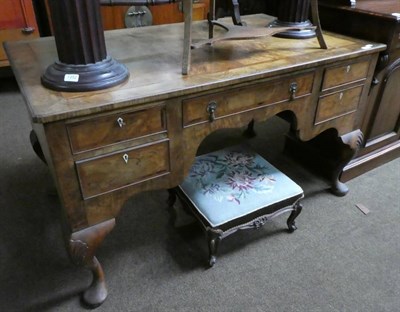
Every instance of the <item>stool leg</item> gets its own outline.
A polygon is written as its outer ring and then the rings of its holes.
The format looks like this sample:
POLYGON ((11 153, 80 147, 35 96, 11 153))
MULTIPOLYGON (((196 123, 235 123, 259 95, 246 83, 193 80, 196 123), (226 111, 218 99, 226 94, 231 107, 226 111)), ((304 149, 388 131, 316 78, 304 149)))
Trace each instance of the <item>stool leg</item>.
POLYGON ((219 246, 219 242, 221 241, 222 237, 222 233, 217 232, 210 229, 207 229, 207 238, 209 250, 209 267, 213 267, 216 262, 217 255, 217 251, 219 246))
POLYGON ((295 220, 299 214, 300 214, 302 209, 302 205, 298 202, 294 204, 293 210, 289 217, 287 221, 287 225, 290 233, 294 232, 297 228, 295 224, 295 220))

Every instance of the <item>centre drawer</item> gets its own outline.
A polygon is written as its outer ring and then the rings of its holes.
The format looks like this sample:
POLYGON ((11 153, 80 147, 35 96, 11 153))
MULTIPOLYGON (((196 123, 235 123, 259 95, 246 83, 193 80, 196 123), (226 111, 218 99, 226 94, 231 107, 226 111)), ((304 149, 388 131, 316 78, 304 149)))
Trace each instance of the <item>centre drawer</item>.
POLYGON ((210 106, 215 108, 213 114, 216 119, 254 109, 286 101, 310 94, 313 86, 314 72, 302 75, 258 84, 246 87, 242 87, 231 91, 222 92, 206 95, 184 100, 183 103, 183 125, 187 126, 209 121, 210 119, 210 106))
POLYGON ((86 199, 128 186, 166 174, 170 171, 169 160, 169 141, 167 140, 136 148, 128 149, 94 158, 78 161, 76 163, 76 168, 83 198, 86 199))
POLYGON ((149 109, 131 112, 123 112, 116 114, 98 117, 69 124, 67 126, 72 152, 77 153, 103 147, 120 142, 149 135, 166 131, 165 114, 164 106, 157 106, 149 109))

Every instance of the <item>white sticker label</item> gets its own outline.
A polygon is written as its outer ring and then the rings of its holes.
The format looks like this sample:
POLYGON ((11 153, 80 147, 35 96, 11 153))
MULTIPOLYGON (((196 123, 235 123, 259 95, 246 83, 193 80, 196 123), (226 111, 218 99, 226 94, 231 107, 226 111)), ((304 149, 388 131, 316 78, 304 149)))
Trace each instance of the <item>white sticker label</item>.
POLYGON ((400 20, 400 13, 392 13, 392 16, 396 17, 397 20, 400 20))
POLYGON ((78 82, 79 80, 79 74, 65 74, 64 79, 65 82, 78 82))
POLYGON ((366 50, 373 48, 373 45, 372 44, 368 44, 362 47, 361 48, 361 49, 366 50))

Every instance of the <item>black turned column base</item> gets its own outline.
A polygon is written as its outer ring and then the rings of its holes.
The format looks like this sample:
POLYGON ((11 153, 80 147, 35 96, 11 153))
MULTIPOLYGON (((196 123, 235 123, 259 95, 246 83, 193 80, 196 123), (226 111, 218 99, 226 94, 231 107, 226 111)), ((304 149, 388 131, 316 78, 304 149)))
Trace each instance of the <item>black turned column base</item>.
POLYGON ((56 62, 48 67, 41 78, 41 81, 44 86, 50 89, 58 91, 68 91, 75 92, 99 90, 115 86, 127 80, 129 76, 129 72, 125 65, 118 62, 110 57, 107 58, 99 62, 88 64, 80 64, 78 65, 56 62))
POLYGON ((315 29, 310 29, 306 27, 313 27, 313 24, 308 20, 307 20, 303 22, 290 22, 280 21, 278 18, 266 26, 271 28, 280 27, 292 27, 307 28, 305 29, 299 29, 289 30, 287 31, 274 34, 275 37, 285 38, 298 39, 306 39, 315 37, 316 35, 315 29))

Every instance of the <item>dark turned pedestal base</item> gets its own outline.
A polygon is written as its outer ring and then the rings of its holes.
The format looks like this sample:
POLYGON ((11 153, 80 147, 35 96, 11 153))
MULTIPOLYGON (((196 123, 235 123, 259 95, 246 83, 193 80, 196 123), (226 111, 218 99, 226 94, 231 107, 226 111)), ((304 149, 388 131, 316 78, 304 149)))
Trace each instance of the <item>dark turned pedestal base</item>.
POLYGON ((108 57, 100 62, 89 64, 76 65, 57 62, 49 66, 41 78, 42 84, 47 88, 59 91, 78 91, 76 92, 98 90, 108 88, 119 84, 126 80, 129 76, 129 72, 126 66, 116 61, 112 57, 108 57))
MULTIPOLYGON (((283 38, 299 39, 303 39, 312 38, 316 36, 316 33, 314 29, 294 29, 296 30, 291 30, 283 32, 278 33, 273 36, 283 38)), ((272 28, 279 27, 297 27, 301 28, 306 27, 313 27, 313 25, 308 19, 304 22, 289 22, 281 21, 278 19, 277 19, 268 25, 268 27, 272 28)))

